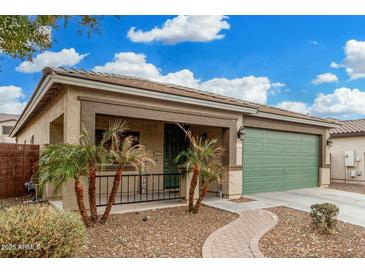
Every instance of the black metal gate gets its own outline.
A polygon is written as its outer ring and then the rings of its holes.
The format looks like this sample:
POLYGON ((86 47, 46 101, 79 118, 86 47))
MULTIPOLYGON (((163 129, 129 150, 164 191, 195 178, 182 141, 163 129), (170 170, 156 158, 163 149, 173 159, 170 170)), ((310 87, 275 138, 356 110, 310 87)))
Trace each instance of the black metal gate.
MULTIPOLYGON (((134 174, 122 175, 119 187, 114 204, 123 204, 147 202, 166 200, 181 199, 181 188, 180 186, 182 175, 181 173, 168 173, 166 174, 162 173, 160 174, 134 174)), ((114 175, 98 175, 96 178, 97 206, 106 206, 113 185, 114 175)))

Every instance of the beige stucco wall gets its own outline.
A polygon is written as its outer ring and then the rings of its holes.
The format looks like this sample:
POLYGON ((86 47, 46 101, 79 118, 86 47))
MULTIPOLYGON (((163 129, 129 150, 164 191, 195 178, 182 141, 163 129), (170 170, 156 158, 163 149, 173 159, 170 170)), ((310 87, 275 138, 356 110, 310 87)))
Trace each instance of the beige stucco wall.
POLYGON ((50 143, 50 123, 54 120, 61 115, 66 112, 67 104, 67 90, 64 90, 58 95, 50 102, 45 110, 34 118, 26 126, 21 132, 17 135, 18 143, 22 144, 26 141, 27 144, 29 144, 32 135, 34 135, 34 144, 44 145, 50 143))
POLYGON ((332 146, 330 149, 331 155, 331 180, 334 182, 344 182, 346 177, 346 169, 344 163, 344 157, 345 151, 350 150, 354 150, 355 154, 355 159, 359 157, 360 162, 355 162, 356 167, 347 167, 347 177, 348 181, 354 182, 361 183, 365 184, 364 168, 365 164, 364 158, 365 148, 365 136, 360 136, 358 137, 348 137, 334 138, 332 146), (354 179, 350 175, 351 171, 361 172, 361 176, 356 175, 354 179))
MULTIPOLYGON (((34 144, 44 145, 52 142, 51 133, 51 123, 58 118, 64 114, 64 118, 68 116, 67 111, 69 108, 67 99, 68 97, 68 92, 67 88, 65 88, 48 104, 46 109, 31 120, 21 132, 16 136, 19 143, 24 144, 25 142, 29 145, 32 135, 34 136, 34 144)), ((62 190, 58 193, 54 193, 52 185, 46 185, 45 194, 46 198, 56 199, 61 196, 62 190)), ((63 123, 64 128, 67 128, 66 120, 64 119, 63 123)), ((60 135, 58 139, 61 139, 60 135)), ((67 138, 64 135, 63 138, 67 138)))
POLYGON ((12 120, 10 121, 6 121, 0 122, 0 143, 15 143, 17 139, 9 137, 9 135, 3 133, 3 126, 9 126, 13 127, 16 123, 16 121, 12 120))

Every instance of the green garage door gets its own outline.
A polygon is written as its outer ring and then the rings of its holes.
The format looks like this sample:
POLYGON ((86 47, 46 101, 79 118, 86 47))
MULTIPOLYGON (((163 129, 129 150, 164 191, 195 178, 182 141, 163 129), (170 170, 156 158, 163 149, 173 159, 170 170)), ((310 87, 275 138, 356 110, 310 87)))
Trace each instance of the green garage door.
POLYGON ((245 128, 245 136, 243 148, 243 193, 248 194, 260 192, 274 191, 294 189, 310 187, 316 187, 318 182, 319 156, 319 136, 313 135, 252 128, 245 128))

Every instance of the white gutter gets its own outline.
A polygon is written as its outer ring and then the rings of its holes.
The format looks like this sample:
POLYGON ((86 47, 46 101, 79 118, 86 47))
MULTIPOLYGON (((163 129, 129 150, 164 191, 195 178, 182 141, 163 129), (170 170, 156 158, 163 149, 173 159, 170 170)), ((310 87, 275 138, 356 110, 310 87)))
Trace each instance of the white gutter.
POLYGON ((313 125, 318 126, 334 128, 339 126, 338 124, 318 121, 301 118, 292 117, 288 116, 279 115, 270 113, 260 112, 258 112, 250 115, 251 116, 263 118, 278 120, 291 122, 305 124, 313 125))
POLYGON ((233 111, 241 112, 250 114, 251 113, 255 113, 258 111, 256 109, 247 107, 217 102, 194 98, 171 94, 164 93, 141 89, 123 86, 101 82, 96 81, 92 81, 83 79, 70 77, 59 75, 53 76, 53 81, 59 83, 78 86, 89 88, 104 90, 131 95, 140 96, 164 100, 169 101, 189 104, 214 108, 233 111))

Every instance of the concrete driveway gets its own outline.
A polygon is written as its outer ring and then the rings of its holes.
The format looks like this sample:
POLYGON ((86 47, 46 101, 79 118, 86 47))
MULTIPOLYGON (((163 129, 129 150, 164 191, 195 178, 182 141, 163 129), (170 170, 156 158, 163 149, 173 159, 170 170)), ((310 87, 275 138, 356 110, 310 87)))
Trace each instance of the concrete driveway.
POLYGON ((255 202, 243 203, 249 206, 249 204, 255 208, 259 208, 271 206, 285 206, 310 212, 310 205, 317 203, 329 202, 337 205, 340 210, 339 219, 343 221, 365 227, 365 195, 325 188, 305 188, 307 189, 302 189, 286 191, 271 192, 259 193, 247 196, 247 197, 251 197, 256 200, 255 202))

